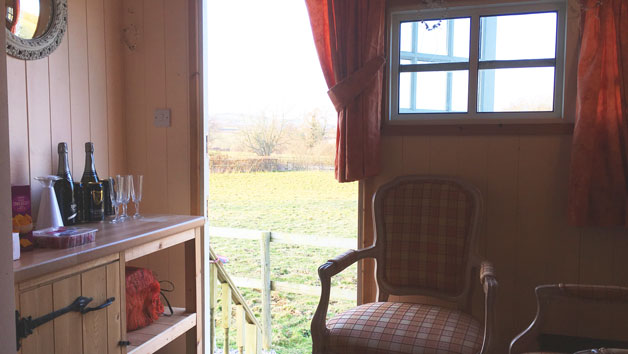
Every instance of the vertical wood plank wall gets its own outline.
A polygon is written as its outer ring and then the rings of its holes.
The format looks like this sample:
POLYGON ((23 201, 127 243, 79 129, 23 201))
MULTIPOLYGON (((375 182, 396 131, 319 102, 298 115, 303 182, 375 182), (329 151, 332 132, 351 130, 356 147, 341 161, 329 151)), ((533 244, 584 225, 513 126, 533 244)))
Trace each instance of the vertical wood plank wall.
MULTIPOLYGON (((124 0, 122 14, 125 41, 130 45, 125 46, 123 56, 126 73, 124 84, 127 100, 125 107, 127 159, 129 173, 144 175, 144 196, 141 205, 141 212, 157 213, 191 214, 190 116, 189 85, 192 73, 189 67, 189 41, 188 0, 124 0), (171 126, 166 128, 153 126, 154 109, 169 108, 171 112, 171 126)), ((160 280, 169 280, 174 283, 176 291, 167 295, 174 306, 183 306, 185 282, 182 276, 184 264, 184 246, 180 245, 150 255, 134 261, 133 265, 148 267, 155 272, 160 280)), ((186 343, 182 338, 162 349, 159 353, 181 353, 186 343)))
MULTIPOLYGON (((33 188, 33 215, 37 215, 41 187, 32 181, 35 176, 56 173, 58 159, 57 142, 65 141, 69 143, 72 173, 75 180, 80 180, 84 165, 84 142, 95 142, 96 167, 100 177, 125 173, 145 175, 144 196, 140 211, 147 213, 191 214, 190 179, 190 76, 188 0, 68 0, 68 29, 60 46, 51 56, 37 61, 26 61, 7 57, 11 175, 11 184, 30 184, 33 188), (158 108, 170 108, 172 125, 167 128, 157 128, 152 125, 153 111, 158 108)), ((185 287, 183 275, 184 247, 180 245, 139 260, 143 265, 155 270, 161 279, 172 280, 178 290, 170 296, 173 305, 183 305, 185 287)), ((183 340, 164 352, 179 352, 183 340)))
MULTIPOLYGON (((15 305, 14 281, 12 267, 12 241, 7 237, 1 237, 0 242, 0 284, 4 284, 0 289, 0 334, 0 348, 10 348, 14 345, 15 329, 14 315, 15 305)), ((7 102, 6 48, 4 36, 0 41, 0 200, 5 201, 10 200, 10 172, 9 129, 7 102)), ((9 203, 4 201, 0 207, 0 234, 9 235, 11 227, 10 225, 11 207, 9 203)), ((0 28, 5 28, 5 20, 3 15, 0 21, 0 28)), ((0 0, 0 8, 5 8, 5 0, 0 0)))
POLYGON ((57 143, 64 141, 69 144, 71 168, 75 180, 80 180, 84 166, 84 142, 94 141, 97 172, 101 178, 126 172, 125 142, 123 125, 125 100, 123 88, 124 70, 122 61, 121 20, 122 0, 68 0, 68 29, 59 48, 46 58, 34 61, 26 61, 7 56, 7 61, 11 171, 11 184, 31 184, 33 199, 33 216, 37 216, 41 187, 32 178, 57 172, 57 143))
MULTIPOLYGON (((566 215, 567 182, 570 153, 571 135, 559 135, 549 136, 537 135, 533 136, 437 136, 385 137, 383 141, 383 175, 367 180, 364 185, 364 245, 372 244, 373 235, 370 202, 373 194, 379 185, 399 175, 412 174, 430 174, 458 176, 476 185, 483 194, 486 210, 479 253, 495 264, 499 283, 497 302, 497 352, 506 354, 509 341, 531 323, 536 311, 534 292, 535 286, 548 283, 581 283, 625 285, 628 281, 628 239, 624 229, 580 229, 568 225, 566 215)), ((365 303, 375 299, 375 289, 371 267, 365 266, 364 291, 365 303)), ((576 336, 585 324, 575 321, 563 329, 576 336)), ((481 320, 483 304, 475 300, 474 314, 481 320)), ((475 299, 481 299, 480 288, 476 286, 475 299)), ((602 333, 611 333, 612 322, 608 322, 608 331, 602 333)))

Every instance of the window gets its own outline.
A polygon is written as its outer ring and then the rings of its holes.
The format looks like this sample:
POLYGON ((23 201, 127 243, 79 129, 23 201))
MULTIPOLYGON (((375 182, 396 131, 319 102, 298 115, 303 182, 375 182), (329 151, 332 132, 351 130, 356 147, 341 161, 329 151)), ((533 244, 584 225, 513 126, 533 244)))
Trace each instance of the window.
POLYGON ((565 18, 564 1, 545 1, 522 5, 496 5, 481 7, 465 7, 398 12, 393 12, 391 21, 390 86, 390 117, 391 121, 420 120, 444 122, 451 121, 485 122, 502 121, 509 122, 558 120, 562 118, 563 94, 563 67, 565 36, 565 18))

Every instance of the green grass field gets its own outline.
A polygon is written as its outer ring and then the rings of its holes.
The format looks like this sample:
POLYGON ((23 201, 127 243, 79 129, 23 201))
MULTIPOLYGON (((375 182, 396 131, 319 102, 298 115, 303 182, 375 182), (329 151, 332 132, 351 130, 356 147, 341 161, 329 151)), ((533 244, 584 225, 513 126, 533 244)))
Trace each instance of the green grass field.
MULTIPOLYGON (((350 238, 357 239, 357 183, 340 184, 334 180, 333 171, 302 171, 296 172, 278 172, 215 174, 210 175, 210 226, 253 229, 287 233, 350 238)), ((318 297, 295 294, 272 292, 273 349, 282 354, 311 353, 310 322, 318 302, 318 297)), ((317 268, 328 259, 346 251, 341 249, 301 246, 271 243, 271 276, 272 280, 319 286, 317 268)), ((226 268, 231 276, 260 278, 260 247, 257 241, 212 238, 210 242, 216 252, 229 258, 226 268)), ((332 286, 354 290, 357 282, 357 268, 353 266, 334 278, 332 286)), ((259 316, 261 308, 260 292, 252 289, 240 289, 255 313, 259 316)), ((329 315, 334 314, 353 306, 356 302, 343 300, 330 303, 329 315)))

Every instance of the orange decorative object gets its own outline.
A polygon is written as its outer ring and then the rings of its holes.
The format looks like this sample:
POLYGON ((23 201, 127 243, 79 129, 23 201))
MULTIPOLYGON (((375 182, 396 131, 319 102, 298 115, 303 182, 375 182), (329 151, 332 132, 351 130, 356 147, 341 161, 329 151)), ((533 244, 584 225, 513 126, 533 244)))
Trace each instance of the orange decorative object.
POLYGON ((161 288, 159 283, 152 271, 144 268, 126 267, 126 305, 127 331, 132 331, 149 325, 158 319, 160 314, 164 313, 164 307, 160 299, 160 294, 161 288))

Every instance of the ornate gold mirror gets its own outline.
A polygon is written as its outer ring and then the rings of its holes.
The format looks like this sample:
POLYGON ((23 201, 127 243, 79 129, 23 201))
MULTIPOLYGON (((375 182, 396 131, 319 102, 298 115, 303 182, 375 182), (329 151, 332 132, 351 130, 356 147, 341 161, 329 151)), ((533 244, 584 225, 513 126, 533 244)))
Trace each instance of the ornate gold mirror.
POLYGON ((6 30, 7 53, 20 59, 33 60, 43 58, 47 56, 58 47, 66 30, 67 22, 67 5, 66 0, 6 0, 5 12, 6 30))

